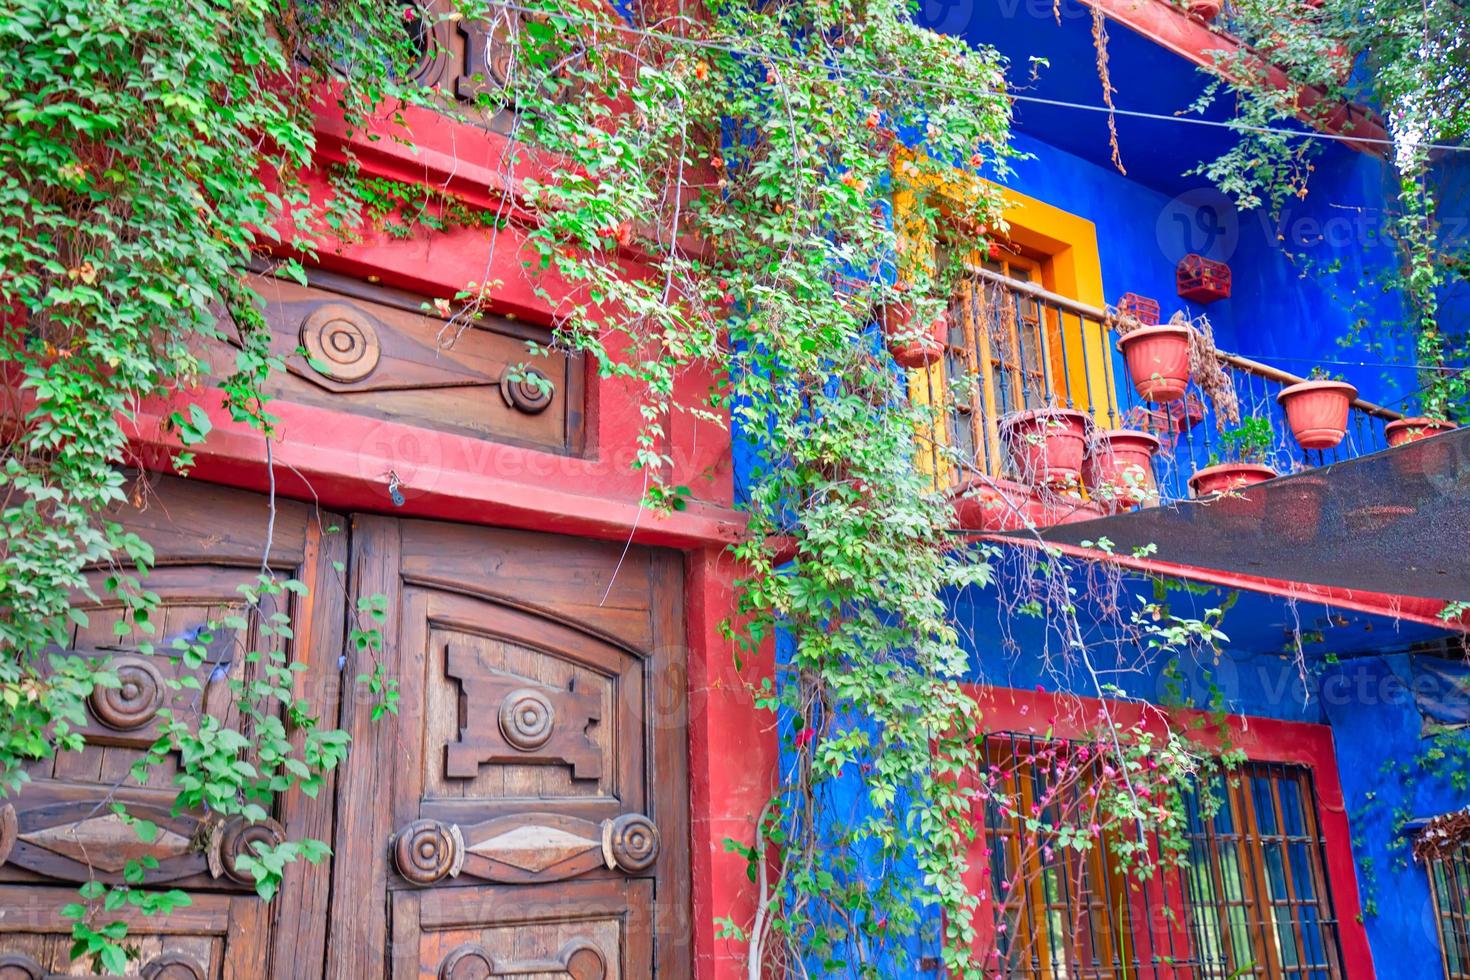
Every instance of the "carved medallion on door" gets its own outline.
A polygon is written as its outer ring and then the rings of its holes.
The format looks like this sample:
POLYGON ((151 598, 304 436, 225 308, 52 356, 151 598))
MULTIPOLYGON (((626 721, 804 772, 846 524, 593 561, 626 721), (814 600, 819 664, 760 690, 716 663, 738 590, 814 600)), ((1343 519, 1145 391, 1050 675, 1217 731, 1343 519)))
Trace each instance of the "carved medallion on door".
MULTIPOLYGON (((332 578, 331 563, 346 560, 346 536, 325 531, 342 520, 290 501, 278 500, 273 528, 265 497, 172 479, 155 479, 141 511, 128 509, 116 517, 154 546, 157 563, 143 582, 158 598, 150 632, 137 625, 118 603, 85 604, 86 622, 76 624, 54 655, 99 661, 115 676, 115 683, 96 686, 84 703, 80 751, 64 751, 29 767, 30 781, 0 805, 0 980, 88 976, 84 963, 71 962, 72 924, 60 911, 77 901, 81 882, 122 883, 132 861, 146 887, 183 888, 193 901, 167 916, 147 917, 128 905, 104 913, 128 924, 128 944, 138 951, 127 975, 148 980, 258 980, 263 977, 316 977, 324 967, 325 914, 329 867, 303 862, 289 866, 274 904, 262 902, 238 859, 256 843, 281 842, 289 824, 295 837, 329 836, 334 795, 330 776, 314 800, 294 791, 273 801, 273 816, 254 822, 197 809, 175 809, 177 756, 167 752, 139 787, 130 770, 160 738, 166 713, 190 725, 211 717, 223 728, 249 731, 228 686, 258 669, 245 652, 261 646, 241 611, 239 587, 256 581, 264 558, 272 573, 310 584, 311 603, 288 593, 264 599, 264 615, 281 614, 292 627, 301 690, 329 725, 337 718, 335 681, 344 594, 332 578), (112 808, 116 804, 155 827, 146 840, 112 808), (184 659, 175 644, 187 644, 200 655, 184 659)), ((90 572, 97 595, 111 568, 90 572)))
POLYGON ((370 907, 382 888, 389 896, 389 924, 335 921, 333 977, 378 975, 370 957, 353 952, 382 947, 373 930, 389 929, 389 976, 403 977, 685 977, 688 849, 684 688, 678 614, 679 563, 676 556, 634 551, 619 569, 620 547, 533 534, 364 518, 354 525, 355 565, 391 566, 398 573, 371 581, 389 597, 384 647, 396 656, 392 670, 401 680, 399 715, 387 730, 361 726, 343 793, 379 810, 339 832, 337 902, 344 908, 370 907))

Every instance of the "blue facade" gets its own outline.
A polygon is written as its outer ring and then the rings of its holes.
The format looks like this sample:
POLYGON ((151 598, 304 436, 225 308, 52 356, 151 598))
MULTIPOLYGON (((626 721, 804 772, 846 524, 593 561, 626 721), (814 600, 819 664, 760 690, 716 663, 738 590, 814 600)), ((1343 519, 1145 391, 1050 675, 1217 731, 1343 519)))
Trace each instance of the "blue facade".
MULTIPOLYGON (((1393 191, 1383 160, 1334 144, 1319 155, 1307 194, 1273 217, 1264 211, 1240 212, 1201 177, 1184 177, 1183 171, 1228 145, 1222 132, 1151 120, 1119 120, 1120 147, 1129 175, 1112 167, 1103 116, 1021 103, 1014 146, 1025 154, 1004 183, 1032 198, 1087 219, 1097 227, 1104 292, 1110 303, 1129 291, 1159 299, 1165 319, 1175 308, 1209 315, 1220 348, 1302 376, 1318 365, 1358 386, 1361 397, 1413 415, 1417 378, 1405 337, 1390 328, 1404 317, 1398 298, 1380 285, 1396 260, 1385 234, 1383 202, 1393 191), (1175 264, 1189 251, 1228 262, 1234 276, 1232 297, 1203 307, 1181 300, 1175 292, 1175 264), (1356 328, 1372 345, 1343 346, 1356 328)), ((1229 639, 1217 664, 1180 659, 1177 678, 1165 678, 1161 661, 1137 671, 1137 650, 1107 643, 1108 617, 1084 608, 1080 613, 1103 660, 1096 665, 1130 697, 1159 703, 1177 695, 1203 707, 1217 694, 1231 714, 1331 725, 1352 829, 1366 924, 1379 978, 1417 980, 1438 974, 1435 927, 1425 871, 1411 862, 1394 822, 1405 814, 1428 817, 1470 805, 1470 794, 1433 766, 1408 781, 1385 769, 1422 756, 1436 741, 1422 734, 1422 716, 1411 693, 1411 645, 1444 637, 1445 630, 1244 593, 1223 621, 1229 639)), ((920 16, 928 25, 1000 47, 1013 60, 1013 81, 1025 75, 1025 53, 1043 54, 1052 64, 1026 92, 1095 104, 1098 88, 1087 19, 1065 4, 1061 27, 1052 22, 1051 7, 983 0, 975 5, 925 3, 920 16)), ((953 597, 954 616, 971 654, 972 680, 996 686, 1099 695, 1086 672, 1056 673, 1067 642, 1050 623, 1015 612, 1004 573, 998 586, 953 597)), ((1198 70, 1146 40, 1113 26, 1112 68, 1118 104, 1169 114, 1187 105, 1204 84, 1198 70)), ((1443 236, 1470 236, 1470 168, 1441 168, 1443 236)), ((1172 594, 1169 601, 1180 615, 1196 615, 1228 597, 1213 589, 1172 594)), ((1268 392, 1240 390, 1246 412, 1270 414, 1287 452, 1285 424, 1268 392)), ((1470 289, 1447 292, 1444 321, 1451 332, 1470 321, 1470 289)), ((938 952, 938 921, 906 950, 909 963, 938 952)), ((835 789, 838 807, 859 809, 863 797, 860 773, 835 789)), ((737 474, 746 472, 752 454, 736 439, 737 474)), ((1141 580, 1124 588, 1145 597, 1153 587, 1141 580)), ((1204 466, 1204 451, 1185 465, 1204 466)))
MULTIPOLYGON (((1219 347, 1303 376, 1318 364, 1356 385, 1364 398, 1413 415, 1418 380, 1403 323, 1400 300, 1381 285, 1395 260, 1384 224, 1383 202, 1394 190, 1382 159, 1334 145, 1319 156, 1306 198, 1291 201, 1275 219, 1264 211, 1238 212, 1226 198, 1204 184, 1179 190, 1178 182, 1161 180, 1172 194, 1120 175, 1108 163, 1085 160, 1024 134, 1015 144, 1035 157, 1017 164, 1014 188, 1091 220, 1098 226, 1105 293, 1113 302, 1126 290, 1158 298, 1165 317, 1176 307, 1209 316, 1219 347), (1181 300, 1174 292, 1174 264, 1191 250, 1230 263, 1233 296, 1204 307, 1181 300), (1360 319, 1374 346, 1342 344, 1360 319)), ((1182 665, 1197 701, 1217 684, 1233 713, 1331 724, 1334 730, 1339 768, 1352 823, 1365 920, 1379 978, 1417 980, 1437 974, 1435 925, 1426 872, 1410 859, 1404 837, 1394 824, 1404 816, 1429 817, 1470 805, 1470 792, 1454 787, 1443 765, 1403 779, 1393 767, 1431 752, 1438 739, 1421 735, 1421 716, 1408 689, 1412 679, 1408 656, 1396 652, 1410 641, 1391 620, 1377 623, 1377 636, 1308 645, 1305 681, 1283 639, 1287 622, 1301 622, 1304 633, 1316 632, 1307 616, 1259 597, 1227 614, 1224 629, 1234 640, 1219 665, 1182 665), (1241 629, 1242 624, 1259 625, 1263 616, 1283 624, 1279 629, 1241 629), (1328 667, 1326 654, 1353 656, 1328 667)), ((977 674, 991 682, 1015 687, 1056 686, 1032 655, 1041 639, 1034 624, 1008 627, 1021 642, 1019 656, 977 655, 977 674)), ((1470 168, 1442 165, 1438 173, 1443 191, 1441 235, 1462 240, 1470 231, 1470 168)), ((1448 332, 1463 331, 1470 313, 1469 289, 1447 291, 1443 318, 1448 332)), ((1269 416, 1282 439, 1286 428, 1273 400, 1242 390, 1243 406, 1269 416)), ((1132 696, 1157 701, 1162 685, 1156 671, 1152 676, 1128 676, 1124 686, 1132 696)), ((956 612, 981 635, 995 613, 961 602, 956 612)), ((1156 48, 1147 66, 1177 59, 1156 48)), ((1088 74, 1093 66, 1072 62, 1067 70, 1088 74)), ((1085 686, 1069 685, 1074 693, 1091 694, 1085 686)), ((1122 68, 1135 77, 1147 67, 1122 68)))

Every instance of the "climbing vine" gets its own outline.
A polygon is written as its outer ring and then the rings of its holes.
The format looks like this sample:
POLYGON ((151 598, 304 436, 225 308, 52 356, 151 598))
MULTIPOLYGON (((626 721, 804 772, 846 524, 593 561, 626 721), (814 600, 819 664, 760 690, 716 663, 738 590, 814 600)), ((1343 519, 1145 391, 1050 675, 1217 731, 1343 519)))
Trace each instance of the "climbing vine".
MULTIPOLYGON (((1470 14, 1454 0, 1378 0, 1365 4, 1343 0, 1303 3, 1292 0, 1245 0, 1231 5, 1229 28, 1245 45, 1216 52, 1215 81, 1194 107, 1202 110, 1226 92, 1235 94, 1237 141, 1219 157, 1202 163, 1199 169, 1244 209, 1265 205, 1278 214, 1287 202, 1307 196, 1322 142, 1302 139, 1291 130, 1298 121, 1349 136, 1362 135, 1368 106, 1379 107, 1392 146, 1374 148, 1386 157, 1385 207, 1380 226, 1382 241, 1392 247, 1397 260, 1377 285, 1403 300, 1402 331, 1413 343, 1384 351, 1419 370, 1418 408, 1428 416, 1458 419, 1470 390, 1470 368, 1463 360, 1469 345, 1465 325, 1446 315, 1446 296, 1466 286, 1470 241, 1456 221, 1443 221, 1440 209, 1455 192, 1455 158, 1443 148, 1462 141, 1470 127, 1470 14)), ((1397 333, 1376 314, 1342 342, 1368 348, 1397 333)), ((1331 274, 1334 262, 1325 259, 1312 265, 1331 274)), ((1365 249, 1376 246, 1377 239, 1360 243, 1365 249)))
MULTIPOLYGON (((257 297, 241 276, 255 253, 276 245, 307 259, 312 249, 289 218, 311 204, 299 174, 312 163, 318 87, 332 79, 349 126, 399 88, 391 74, 410 52, 403 30, 386 23, 376 3, 163 3, 156 0, 9 0, 0 11, 0 174, 0 365, 6 388, 0 480, 0 697, 0 775, 10 793, 22 788, 28 767, 59 752, 79 750, 88 697, 124 685, 113 657, 72 651, 72 631, 111 632, 111 647, 174 661, 158 713, 158 739, 119 782, 174 784, 177 810, 204 808, 216 833, 231 820, 259 821, 288 790, 313 796, 346 752, 346 737, 296 694, 289 610, 306 588, 262 564, 226 613, 181 636, 160 636, 159 597, 148 588, 152 548, 118 522, 121 509, 146 505, 147 485, 127 478, 129 430, 146 410, 160 412, 181 445, 172 465, 187 473, 194 448, 210 435, 209 413, 194 392, 206 375, 205 346, 237 352, 214 379, 229 417, 257 428, 268 450, 274 421, 262 382, 281 365, 270 351, 257 297)), ((73 918, 73 952, 104 973, 122 974, 135 950, 116 914, 124 906, 161 915, 190 901, 184 892, 143 887, 156 859, 128 859, 117 883, 89 880, 64 914, 73 918)), ((229 868, 266 898, 275 893, 287 862, 324 858, 322 841, 263 839, 229 868)), ((105 801, 146 842, 160 833, 156 822, 105 801)))
MULTIPOLYGON (((116 521, 129 499, 127 424, 168 395, 181 471, 210 430, 197 390, 209 375, 200 348, 234 349, 234 363, 211 379, 232 419, 255 426, 268 453, 274 422, 264 380, 281 366, 244 272, 263 255, 300 279, 320 240, 347 241, 369 228, 402 238, 467 225, 499 237, 514 205, 531 255, 524 272, 554 312, 554 342, 643 393, 638 458, 653 509, 680 509, 693 491, 670 482, 666 437, 678 413, 729 425, 756 461, 742 495, 750 532, 734 550, 747 569, 728 631, 750 664, 780 635, 775 669, 752 682, 758 703, 784 720, 789 763, 744 852, 763 895, 754 921, 722 924, 748 943, 750 975, 812 961, 867 973, 940 910, 945 964, 956 976, 980 976, 974 895, 964 882, 975 809, 1005 794, 986 778, 982 713, 963 685, 970 663, 945 599, 993 583, 992 550, 953 539, 953 503, 913 461, 948 405, 911 403, 887 344, 927 342, 967 261, 1006 233, 1000 190, 973 175, 1004 178, 1012 156, 1000 58, 917 26, 901 0, 711 2, 700 15, 624 20, 607 8, 534 0, 421 9, 358 0, 171 4, 150 0, 11 0, 0 22, 0 95, 0 296, 6 316, 0 358, 18 398, 8 408, 0 569, 0 695, 9 707, 0 736, 0 769, 14 790, 30 761, 78 748, 84 699, 118 681, 106 662, 63 651, 89 605, 107 606, 132 649, 179 660, 178 691, 218 682, 251 731, 248 739, 202 713, 164 715, 164 733, 131 774, 138 781, 176 756, 176 806, 257 821, 286 790, 313 793, 343 756, 347 740, 294 695, 288 602, 305 587, 262 568, 230 615, 157 650, 150 548, 116 521), (406 102, 508 122, 504 207, 482 211, 444 193, 362 175, 354 159, 332 170, 327 200, 307 191, 323 97, 365 138, 411 139, 398 112, 406 102), (506 24, 507 59, 470 107, 458 107, 410 82, 434 17, 506 24), (682 375, 712 369, 717 384, 699 403, 675 398, 682 375), (861 806, 845 816, 831 805, 834 787, 860 775, 861 806), (205 655, 220 636, 250 670, 234 675, 205 655), (911 325, 884 339, 877 311, 900 308, 911 325)), ((1120 828, 1178 828, 1176 785, 1200 769, 1197 751, 1101 721, 1091 753, 1115 773, 1096 806, 1046 830, 1079 851, 1120 828)), ((147 859, 129 865, 119 886, 88 882, 74 907, 76 950, 112 973, 126 966, 125 930, 107 916, 125 904, 164 914, 188 896, 145 889, 147 859)), ((398 687, 377 660, 382 597, 363 598, 351 636, 375 718, 392 723, 398 687)), ((288 860, 324 858, 321 841, 285 841, 247 853, 238 869, 269 899, 288 860)), ((497 283, 472 282, 432 305, 460 329, 494 306, 497 283)), ((1214 636, 1214 625, 1160 616, 1140 628, 1165 649, 1214 636)), ((1060 596, 1059 621, 1075 614, 1075 596, 1060 596)), ((123 812, 145 840, 157 827, 123 812)))

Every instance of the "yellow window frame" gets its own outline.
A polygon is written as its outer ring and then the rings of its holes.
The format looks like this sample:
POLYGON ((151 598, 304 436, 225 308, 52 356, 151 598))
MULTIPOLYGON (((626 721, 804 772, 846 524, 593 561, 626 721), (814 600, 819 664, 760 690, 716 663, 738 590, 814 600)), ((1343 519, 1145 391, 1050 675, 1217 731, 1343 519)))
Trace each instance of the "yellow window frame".
MULTIPOLYGON (((1016 191, 953 168, 937 168, 911 151, 901 150, 895 154, 895 167, 901 172, 892 200, 900 260, 934 267, 938 254, 938 245, 919 213, 920 200, 943 211, 947 202, 957 206, 982 195, 998 196, 1003 203, 1002 224, 996 231, 1023 252, 1040 259, 1041 285, 1048 291, 1101 309, 1105 306, 1096 228, 1092 221, 1016 191)), ((1118 410, 1110 367, 1111 349, 1105 326, 1073 317, 1062 317, 1058 328, 1066 367, 1065 388, 1059 387, 1059 396, 1071 395, 1073 405, 1091 414, 1100 425, 1118 410)), ((931 405, 930 393, 946 390, 946 366, 943 358, 933 366, 908 370, 908 394, 915 405, 931 405)), ((942 483, 935 465, 949 441, 947 421, 940 417, 931 432, 921 434, 925 442, 933 441, 935 452, 918 452, 918 467, 942 483)), ((982 379, 988 388, 994 379, 982 379)), ((993 426, 997 419, 987 419, 987 425, 993 426)))

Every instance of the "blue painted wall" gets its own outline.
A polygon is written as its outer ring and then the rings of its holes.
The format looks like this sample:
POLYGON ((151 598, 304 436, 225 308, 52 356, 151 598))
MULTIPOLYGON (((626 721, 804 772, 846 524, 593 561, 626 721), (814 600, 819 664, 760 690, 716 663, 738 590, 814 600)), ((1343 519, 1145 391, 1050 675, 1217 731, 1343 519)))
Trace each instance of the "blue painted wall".
MULTIPOLYGON (((1360 316, 1373 328, 1400 320, 1399 302, 1377 285, 1394 258, 1382 234, 1385 170, 1381 160, 1339 147, 1328 148, 1317 161, 1306 198, 1292 201, 1277 220, 1262 212, 1241 213, 1200 178, 1181 178, 1177 143, 1158 156, 1176 169, 1164 173, 1149 154, 1150 141, 1190 139, 1192 132, 1154 123, 1123 126, 1124 156, 1134 173, 1126 177, 1107 164, 1105 142, 1087 152, 1075 135, 1047 142, 1035 133, 1069 128, 1061 113, 1049 113, 1047 123, 1016 134, 1015 146, 1032 158, 1018 161, 1006 185, 1096 224, 1105 297, 1113 303, 1127 290, 1159 299, 1165 319, 1176 307, 1210 316, 1219 346, 1305 376, 1318 363, 1356 384, 1365 398, 1399 408, 1418 385, 1412 369, 1385 366, 1405 341, 1378 328, 1383 350, 1346 349, 1339 343, 1360 316), (1229 262, 1235 287, 1232 298, 1202 308, 1178 299, 1174 267, 1188 251, 1229 262)), ((1434 929, 1425 874, 1390 847, 1392 815, 1405 801, 1399 781, 1382 773, 1385 761, 1416 758, 1424 746, 1413 698, 1385 695, 1407 671, 1407 658, 1395 651, 1439 631, 1294 605, 1260 596, 1243 596, 1224 626, 1231 637, 1218 664, 1181 663, 1184 696, 1206 705, 1214 685, 1234 714, 1332 724, 1357 854, 1373 866, 1372 878, 1360 872, 1360 889, 1379 909, 1366 921, 1378 973, 1385 980, 1417 980, 1433 974, 1434 929), (1293 630, 1324 631, 1325 641, 1306 645, 1304 674, 1289 638, 1293 630), (1332 667, 1328 654, 1345 658, 1332 667)), ((1045 666, 1049 652, 1063 660, 1063 641, 1042 621, 1017 615, 992 589, 953 596, 954 613, 972 656, 972 679, 1003 686, 1096 694, 1091 677, 1078 669, 1059 678, 1045 666)), ((1101 670, 1130 696, 1159 701, 1169 686, 1157 664, 1139 671, 1137 653, 1124 645, 1109 648, 1102 616, 1091 622, 1101 670)), ((925 8, 935 25, 975 35, 988 27, 1025 37, 1050 20, 1018 7, 999 20, 985 20, 977 6, 942 4, 925 8)), ((1145 57, 1118 58, 1137 38, 1123 38, 1112 63, 1120 91, 1158 89, 1155 67, 1174 80, 1189 74, 1158 48, 1145 57)), ((1470 238, 1470 165, 1444 166, 1443 233, 1470 238)), ((1418 783, 1408 807, 1425 817, 1470 804, 1470 797, 1432 778, 1418 783)), ((888 975, 915 975, 917 957, 938 954, 938 921, 932 915, 924 934, 906 946, 908 968, 888 975)), ((832 790, 834 805, 853 814, 862 811, 862 776, 856 772, 832 790)), ((1097 90, 1087 58, 1056 57, 1052 69, 1097 90)), ((1241 390, 1248 410, 1272 413, 1284 449, 1291 449, 1269 392, 1241 390)), ((1470 289, 1448 295, 1447 324, 1470 325, 1470 289)), ((1198 613, 1223 598, 1216 592, 1171 597, 1181 613, 1198 613)), ((737 480, 744 482, 752 455, 744 434, 736 434, 737 480)), ((1210 448, 1202 444, 1180 470, 1203 464, 1210 448)), ((1202 134, 1201 155, 1220 149, 1202 134)))
POLYGON ((1453 789, 1448 768, 1441 764, 1406 780, 1386 767, 1406 763, 1417 773, 1418 761, 1437 739, 1421 736, 1421 718, 1412 693, 1415 681, 1407 654, 1352 659, 1331 669, 1323 686, 1323 707, 1335 731, 1338 766, 1353 828, 1360 894, 1370 913, 1365 920, 1379 980, 1419 980, 1440 975, 1433 956, 1438 945, 1428 878, 1423 867, 1413 862, 1395 830, 1396 813, 1402 808, 1412 817, 1429 817, 1470 806, 1470 792, 1453 789))

